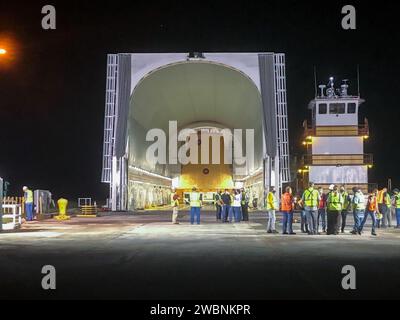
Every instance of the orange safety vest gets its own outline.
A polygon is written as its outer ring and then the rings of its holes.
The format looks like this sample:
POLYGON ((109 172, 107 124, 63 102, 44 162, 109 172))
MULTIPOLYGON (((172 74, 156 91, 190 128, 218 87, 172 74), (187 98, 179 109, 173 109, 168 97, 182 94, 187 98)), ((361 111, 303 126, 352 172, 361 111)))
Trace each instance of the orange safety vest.
POLYGON ((286 193, 283 194, 281 198, 281 210, 284 211, 292 211, 293 209, 293 197, 291 194, 286 192, 286 193))
POLYGON ((377 210, 377 198, 374 196, 368 199, 368 210, 374 212, 377 210))

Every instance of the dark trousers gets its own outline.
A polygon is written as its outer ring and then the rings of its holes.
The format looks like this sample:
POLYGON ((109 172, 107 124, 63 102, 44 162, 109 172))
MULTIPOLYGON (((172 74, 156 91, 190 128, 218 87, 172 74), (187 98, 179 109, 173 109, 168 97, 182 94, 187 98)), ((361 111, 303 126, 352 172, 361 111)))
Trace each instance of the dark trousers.
POLYGON ((309 232, 308 225, 307 221, 306 212, 307 211, 303 210, 301 212, 301 231, 303 232, 307 232, 307 233, 309 232))
POLYGON ((395 227, 400 228, 400 208, 396 208, 396 216, 397 226, 395 227))
POLYGON ((283 233, 293 233, 292 225, 293 223, 293 212, 287 211, 283 211, 282 213, 283 217, 282 228, 283 233))
POLYGON ((217 220, 221 220, 222 207, 221 206, 217 204, 216 207, 216 218, 217 220))
POLYGON ((327 234, 330 235, 334 234, 338 234, 339 228, 339 219, 341 212, 339 211, 328 210, 327 217, 327 223, 328 221, 327 230, 327 234))
POLYGON ((326 229, 326 209, 324 208, 322 209, 318 209, 317 224, 317 231, 319 231, 320 220, 321 222, 322 220, 322 229, 325 233, 326 229))
POLYGON ((221 218, 222 222, 227 222, 227 221, 231 207, 230 205, 223 205, 222 207, 222 211, 221 218))
POLYGON ((26 219, 28 221, 33 221, 34 216, 33 215, 33 203, 25 203, 25 207, 26 219))
POLYGON ((190 223, 194 225, 195 219, 197 224, 200 224, 200 207, 191 207, 190 214, 190 223))
POLYGON ((341 232, 343 233, 346 226, 347 214, 349 213, 346 211, 342 211, 341 214, 341 232))
POLYGON ((365 213, 363 221, 361 223, 359 230, 359 232, 363 232, 362 231, 366 222, 368 218, 368 216, 370 216, 372 221, 372 225, 371 228, 372 228, 371 232, 374 233, 375 233, 376 221, 376 213, 372 211, 367 210, 365 213))
MULTIPOLYGON (((241 207, 234 207, 232 206, 230 211, 233 215, 234 221, 236 222, 240 222, 242 220, 241 207)), ((229 217, 229 221, 232 222, 232 216, 230 213, 229 217)))
POLYGON ((248 205, 246 202, 246 204, 241 206, 242 212, 242 217, 243 221, 247 221, 249 220, 248 211, 248 205))
POLYGON ((382 228, 391 227, 391 208, 390 208, 385 204, 379 204, 379 208, 380 212, 382 215, 382 228))

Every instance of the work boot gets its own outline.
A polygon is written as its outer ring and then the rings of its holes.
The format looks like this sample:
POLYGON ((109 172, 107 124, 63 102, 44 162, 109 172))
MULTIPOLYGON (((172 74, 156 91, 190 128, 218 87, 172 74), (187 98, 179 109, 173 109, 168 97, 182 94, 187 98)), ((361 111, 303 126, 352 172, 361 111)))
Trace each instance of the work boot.
POLYGON ((373 236, 377 236, 377 235, 375 232, 371 232, 372 237, 373 236))
POLYGON ((290 235, 296 235, 296 233, 295 232, 291 232, 290 235))
POLYGON ((274 234, 278 234, 279 232, 275 230, 273 230, 272 233, 274 234))
POLYGON ((267 230, 267 234, 268 232, 269 234, 273 232, 271 230, 267 230))

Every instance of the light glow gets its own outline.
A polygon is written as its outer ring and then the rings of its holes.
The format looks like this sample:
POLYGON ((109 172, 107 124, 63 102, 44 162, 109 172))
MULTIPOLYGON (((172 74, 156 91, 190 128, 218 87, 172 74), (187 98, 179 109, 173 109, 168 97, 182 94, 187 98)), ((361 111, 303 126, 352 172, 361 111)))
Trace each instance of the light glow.
POLYGON ((173 179, 157 174, 153 173, 143 169, 137 167, 131 166, 129 166, 129 169, 139 172, 146 175, 158 178, 164 179, 170 181, 174 180, 173 179))

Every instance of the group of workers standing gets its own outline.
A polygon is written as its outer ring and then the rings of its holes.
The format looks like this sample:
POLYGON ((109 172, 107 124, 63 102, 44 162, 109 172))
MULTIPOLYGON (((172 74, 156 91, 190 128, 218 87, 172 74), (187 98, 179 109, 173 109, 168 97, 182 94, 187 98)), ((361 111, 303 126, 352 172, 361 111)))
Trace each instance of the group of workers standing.
MULTIPOLYGON (((248 221, 248 217, 249 197, 247 193, 244 189, 237 189, 231 194, 228 190, 222 191, 218 191, 215 197, 216 215, 216 220, 223 223, 234 222, 238 223, 242 221, 248 221)), ((190 224, 200 224, 200 215, 202 204, 201 196, 196 187, 193 187, 189 195, 190 215, 190 224)), ((177 220, 178 216, 179 201, 180 199, 177 193, 173 193, 171 197, 171 204, 173 208, 172 221, 173 224, 180 224, 177 220)))
MULTIPOLYGON (((347 224, 347 218, 350 213, 353 217, 354 222, 350 233, 361 235, 368 219, 371 218, 371 234, 376 236, 376 228, 384 228, 392 226, 391 216, 392 208, 395 208, 396 222, 396 228, 400 228, 400 193, 399 189, 394 189, 391 197, 386 187, 379 191, 376 189, 367 196, 363 194, 361 189, 354 187, 349 194, 344 186, 331 185, 326 193, 321 187, 317 189, 312 181, 306 190, 298 197, 293 196, 292 188, 287 186, 279 201, 275 187, 271 187, 267 195, 265 204, 268 214, 267 233, 279 233, 276 229, 276 214, 279 210, 282 214, 282 233, 294 235, 293 227, 294 213, 295 209, 300 209, 301 232, 311 235, 320 234, 320 230, 328 235, 337 235, 344 232, 347 224)), ((216 211, 216 219, 222 223, 248 221, 249 195, 244 189, 235 189, 232 194, 227 190, 217 192, 215 199, 216 211)), ((190 218, 190 224, 200 224, 200 215, 202 204, 201 195, 194 186, 189 196, 190 218)), ((172 223, 177 224, 179 201, 178 193, 173 193, 171 200, 173 208, 172 223)))
POLYGON ((295 234, 292 227, 294 211, 297 205, 301 211, 301 231, 310 235, 315 235, 320 234, 320 224, 323 232, 329 235, 337 235, 345 232, 348 214, 352 214, 354 220, 353 227, 350 233, 361 235, 369 216, 372 223, 371 234, 376 236, 376 228, 381 228, 391 227, 391 211, 393 206, 395 210, 397 223, 395 228, 400 228, 400 193, 398 189, 393 189, 393 197, 389 194, 387 188, 380 190, 375 189, 366 198, 360 188, 353 187, 352 193, 348 193, 344 186, 331 185, 327 193, 321 188, 316 189, 312 181, 299 199, 293 196, 292 188, 287 187, 281 198, 280 204, 274 187, 271 187, 266 199, 266 206, 268 213, 268 218, 267 233, 277 233, 276 228, 276 211, 280 210, 282 213, 282 234, 295 234))

